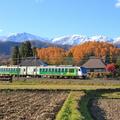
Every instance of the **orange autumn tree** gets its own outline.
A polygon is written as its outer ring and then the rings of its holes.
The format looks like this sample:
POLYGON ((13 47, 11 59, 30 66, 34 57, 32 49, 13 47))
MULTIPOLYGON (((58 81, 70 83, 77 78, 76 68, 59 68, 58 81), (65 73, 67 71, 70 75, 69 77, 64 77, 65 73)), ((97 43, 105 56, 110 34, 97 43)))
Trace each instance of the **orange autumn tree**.
POLYGON ((70 49, 69 52, 71 52, 75 61, 76 61, 76 65, 77 64, 82 60, 84 61, 82 62, 86 61, 87 58, 91 56, 94 56, 99 57, 105 60, 105 58, 109 53, 109 58, 111 63, 116 61, 118 55, 119 57, 120 53, 120 49, 115 47, 115 46, 109 43, 105 42, 98 42, 92 41, 94 42, 87 42, 80 45, 75 46, 70 49))
POLYGON ((42 49, 37 48, 37 57, 46 62, 49 64, 56 64, 54 65, 58 64, 62 64, 65 56, 65 52, 64 49, 55 47, 49 47, 47 48, 40 48, 42 49))

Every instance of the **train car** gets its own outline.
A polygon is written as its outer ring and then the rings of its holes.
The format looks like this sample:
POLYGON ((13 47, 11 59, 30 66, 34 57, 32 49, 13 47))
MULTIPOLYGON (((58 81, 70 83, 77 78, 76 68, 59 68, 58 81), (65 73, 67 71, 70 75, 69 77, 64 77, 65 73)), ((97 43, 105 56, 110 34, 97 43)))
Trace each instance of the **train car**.
POLYGON ((59 77, 66 78, 77 78, 81 77, 85 78, 87 75, 87 73, 86 68, 82 67, 72 66, 38 66, 40 67, 34 66, 0 66, 0 75, 1 75, 5 76, 3 75, 18 76, 25 76, 23 77, 29 76, 33 76, 38 77, 36 76, 43 77, 52 77, 61 78, 59 77))
POLYGON ((20 73, 20 68, 17 66, 0 66, 0 75, 19 75, 20 73))
POLYGON ((37 75, 43 76, 54 77, 65 77, 69 78, 69 77, 73 78, 77 78, 81 77, 85 78, 87 75, 87 73, 86 68, 82 67, 72 66, 42 66, 44 67, 39 67, 37 70, 37 75))

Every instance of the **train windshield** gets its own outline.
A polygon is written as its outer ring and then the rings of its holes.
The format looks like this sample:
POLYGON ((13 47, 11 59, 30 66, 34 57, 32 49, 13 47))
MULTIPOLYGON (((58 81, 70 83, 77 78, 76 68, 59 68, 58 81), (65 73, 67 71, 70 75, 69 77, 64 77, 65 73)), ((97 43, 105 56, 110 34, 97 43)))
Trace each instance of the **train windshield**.
POLYGON ((87 73, 87 68, 83 67, 80 67, 80 68, 83 73, 87 73))

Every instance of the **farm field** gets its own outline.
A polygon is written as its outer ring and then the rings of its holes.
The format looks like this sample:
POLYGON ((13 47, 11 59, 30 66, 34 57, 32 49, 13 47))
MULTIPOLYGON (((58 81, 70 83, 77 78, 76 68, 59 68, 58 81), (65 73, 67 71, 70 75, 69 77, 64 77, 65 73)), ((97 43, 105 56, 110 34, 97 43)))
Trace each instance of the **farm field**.
POLYGON ((67 92, 59 91, 41 91, 35 90, 37 91, 31 90, 27 91, 23 90, 19 91, 13 91, 7 90, 5 91, 0 91, 0 120, 44 120, 48 119, 50 120, 54 119, 56 114, 59 110, 64 102, 68 94, 67 92))
POLYGON ((92 108, 90 109, 92 109, 92 113, 95 119, 98 120, 119 120, 120 116, 120 99, 101 99, 97 100, 94 100, 92 104, 92 108))
POLYGON ((90 80, 72 79, 44 79, 46 78, 42 79, 38 79, 32 78, 34 79, 29 79, 25 80, 23 79, 15 80, 14 79, 12 83, 6 82, 0 82, 0 89, 35 89, 48 90, 52 89, 50 90, 57 90, 55 89, 62 90, 84 90, 89 89, 87 90, 96 89, 102 89, 106 88, 104 89, 113 88, 120 88, 120 80, 101 80, 101 79, 90 80))
POLYGON ((0 82, 0 120, 118 120, 119 116, 120 100, 120 81, 118 80, 103 80, 99 79, 89 80, 67 79, 36 79, 31 79, 24 80, 24 79, 15 80, 14 79, 12 83, 6 82, 0 82), (116 113, 118 114, 113 114, 116 113))

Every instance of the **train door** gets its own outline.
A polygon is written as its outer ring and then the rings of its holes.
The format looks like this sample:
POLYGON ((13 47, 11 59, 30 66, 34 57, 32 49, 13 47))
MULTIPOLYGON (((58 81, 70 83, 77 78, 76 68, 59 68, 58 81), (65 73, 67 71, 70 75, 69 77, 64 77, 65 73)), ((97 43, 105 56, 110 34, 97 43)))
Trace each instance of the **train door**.
POLYGON ((27 72, 27 74, 33 76, 37 75, 37 68, 32 66, 30 67, 28 67, 27 72))
POLYGON ((27 67, 22 66, 21 68, 20 66, 20 75, 26 76, 27 74, 27 67))

